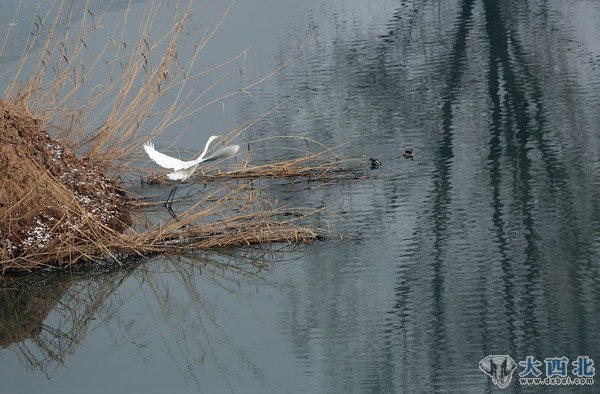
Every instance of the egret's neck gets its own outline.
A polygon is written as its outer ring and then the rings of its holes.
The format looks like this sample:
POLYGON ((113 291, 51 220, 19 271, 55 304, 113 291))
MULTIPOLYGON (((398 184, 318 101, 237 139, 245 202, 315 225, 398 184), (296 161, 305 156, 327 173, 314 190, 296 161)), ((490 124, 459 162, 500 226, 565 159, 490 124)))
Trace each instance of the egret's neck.
POLYGON ((218 138, 218 136, 211 136, 208 140, 205 146, 203 151, 200 155, 196 160, 197 161, 201 161, 204 157, 208 151, 210 145, 214 140, 218 138))
POLYGON ((209 144, 207 143, 204 148, 204 149, 197 159, 195 160, 197 161, 201 161, 203 159, 207 152, 209 147, 209 144))

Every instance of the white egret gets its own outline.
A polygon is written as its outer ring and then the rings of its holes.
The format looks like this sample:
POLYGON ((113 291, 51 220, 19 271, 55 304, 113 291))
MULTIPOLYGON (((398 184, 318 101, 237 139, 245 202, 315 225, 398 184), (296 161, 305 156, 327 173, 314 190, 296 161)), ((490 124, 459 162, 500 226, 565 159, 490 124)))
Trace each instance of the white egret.
MULTIPOLYGON (((169 179, 182 181, 190 177, 201 163, 206 162, 229 158, 235 155, 239 150, 239 145, 229 145, 222 148, 207 157, 206 156, 209 146, 214 141, 222 136, 214 135, 208 139, 203 151, 197 159, 189 161, 184 161, 167 155, 156 150, 152 142, 145 142, 144 149, 150 158, 159 165, 174 171, 166 175, 169 179)), ((165 207, 170 208, 177 186, 175 186, 171 191, 165 203, 165 207)))

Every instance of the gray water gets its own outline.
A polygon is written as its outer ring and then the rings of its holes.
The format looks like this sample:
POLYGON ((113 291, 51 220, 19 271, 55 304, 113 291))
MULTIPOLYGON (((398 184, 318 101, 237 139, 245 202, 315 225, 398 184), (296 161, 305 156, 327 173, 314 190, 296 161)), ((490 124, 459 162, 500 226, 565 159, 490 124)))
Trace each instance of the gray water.
MULTIPOLYGON (((239 97, 201 112, 181 127, 202 127, 201 134, 184 135, 180 144, 201 149, 206 135, 227 130, 274 109, 247 131, 252 138, 280 135, 306 136, 337 149, 338 154, 380 158, 383 166, 372 171, 365 160, 362 179, 329 183, 273 182, 267 193, 281 203, 306 208, 325 208, 314 221, 345 237, 266 255, 233 250, 192 260, 155 259, 133 270, 101 275, 38 276, 7 283, 0 302, 2 392, 20 393, 307 392, 481 392, 498 390, 490 378, 479 370, 479 361, 487 355, 510 355, 513 359, 587 356, 599 361, 600 247, 600 3, 593 1, 309 1, 304 2, 259 0, 236 2, 208 53, 216 58, 235 55, 249 46, 244 72, 225 81, 223 89, 258 80, 284 62, 302 45, 306 46, 289 65, 252 91, 254 97, 239 97), (238 265, 255 258, 272 266, 255 276, 205 263, 208 257, 238 265), (409 146, 415 149, 415 160, 406 160, 400 153, 409 146)), ((516 382, 519 366, 507 391, 535 391, 516 382)), ((577 390, 597 392, 595 386, 577 390)))

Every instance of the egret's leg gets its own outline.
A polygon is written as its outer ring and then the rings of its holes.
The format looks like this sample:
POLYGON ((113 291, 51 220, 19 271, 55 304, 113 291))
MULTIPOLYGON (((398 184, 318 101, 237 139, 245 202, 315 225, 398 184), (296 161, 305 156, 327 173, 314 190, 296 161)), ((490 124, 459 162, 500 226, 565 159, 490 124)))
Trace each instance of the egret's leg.
POLYGON ((170 191, 170 192, 167 198, 164 203, 164 205, 167 209, 169 206, 169 201, 172 194, 175 188, 172 188, 170 191))
POLYGON ((179 221, 178 217, 177 216, 173 210, 170 205, 168 206, 166 206, 167 211, 168 211, 173 218, 174 219, 178 221, 179 221))
POLYGON ((178 185, 177 185, 173 188, 173 192, 170 199, 169 203, 169 207, 171 206, 177 191, 178 187, 178 185))
POLYGON ((170 208, 176 192, 178 186, 176 185, 175 185, 170 192, 169 195, 166 200, 164 206, 168 208, 170 208))

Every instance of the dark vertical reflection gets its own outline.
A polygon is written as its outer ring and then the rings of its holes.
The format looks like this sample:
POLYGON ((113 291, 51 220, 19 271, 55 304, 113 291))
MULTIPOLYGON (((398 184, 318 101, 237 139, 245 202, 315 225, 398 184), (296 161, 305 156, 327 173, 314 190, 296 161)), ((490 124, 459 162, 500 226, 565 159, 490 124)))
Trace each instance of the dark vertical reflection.
POLYGON ((433 387, 437 392, 440 388, 440 382, 445 377, 439 373, 448 362, 446 323, 446 315, 444 294, 447 284, 444 268, 448 254, 449 217, 452 204, 452 180, 453 141, 454 125, 453 107, 458 95, 458 90, 464 71, 464 65, 466 54, 467 40, 472 19, 474 0, 464 0, 461 6, 456 25, 456 31, 453 41, 453 46, 450 53, 445 86, 442 98, 442 120, 441 135, 434 161, 433 183, 431 216, 428 220, 432 225, 433 240, 432 249, 432 312, 431 329, 433 333, 432 355, 429 370, 431 374, 430 380, 434 383, 433 387))
MULTIPOLYGON (((503 151, 515 165, 515 172, 513 182, 516 195, 521 197, 520 203, 525 231, 524 236, 527 242, 523 264, 528 270, 525 289, 526 304, 534 305, 535 297, 535 287, 539 282, 539 257, 535 240, 534 223, 531 215, 533 206, 530 188, 529 160, 527 156, 528 131, 527 104, 515 81, 515 77, 508 49, 508 35, 500 13, 495 2, 484 1, 486 31, 489 39, 489 67, 488 78, 489 94, 492 105, 491 112, 489 152, 490 180, 492 191, 493 224, 495 228, 502 270, 503 296, 509 328, 510 348, 505 350, 515 351, 515 320, 516 314, 514 276, 512 266, 513 262, 507 255, 508 250, 503 212, 504 205, 501 201, 502 175, 501 160, 503 151), (500 97, 499 83, 502 79, 506 91, 503 97, 500 97), (501 136, 506 143, 506 149, 502 148, 501 136)), ((529 320, 524 323, 528 343, 535 344, 538 335, 535 321, 529 320)), ((485 349, 492 336, 485 336, 484 341, 484 355, 500 349, 485 349)), ((539 347, 535 347, 529 351, 533 354, 539 353, 539 347)), ((528 319, 535 319, 535 313, 524 316, 528 319)))
MULTIPOLYGON (((539 204, 533 196, 541 180, 549 192, 548 198, 557 205, 559 216, 568 219, 560 222, 558 231, 568 237, 568 252, 559 264, 571 266, 569 280, 573 290, 573 298, 577 299, 582 296, 576 276, 576 262, 589 261, 586 255, 589 251, 582 239, 581 229, 577 224, 577 214, 574 210, 574 199, 569 187, 566 165, 557 153, 557 144, 549 141, 545 134, 547 125, 544 108, 544 98, 539 77, 530 70, 528 57, 519 37, 506 25, 511 15, 502 12, 497 2, 484 1, 486 29, 490 42, 490 63, 489 82, 490 100, 492 104, 490 149, 489 160, 491 185, 493 189, 493 221, 497 231, 497 242, 504 272, 504 296, 511 330, 515 330, 515 292, 521 290, 514 286, 515 279, 512 264, 521 263, 518 259, 505 259, 506 251, 505 224, 503 218, 503 205, 499 198, 502 185, 501 159, 503 152, 509 161, 515 164, 512 185, 516 202, 520 208, 526 243, 522 265, 527 271, 522 292, 525 296, 520 307, 521 312, 543 302, 543 279, 541 275, 545 267, 557 263, 548 260, 538 242, 545 237, 539 233, 546 226, 534 217, 539 204), (539 152, 543 170, 542 177, 534 180, 533 160, 529 157, 532 151, 539 152), (499 97, 499 80, 503 83, 503 98, 499 97), (503 151, 501 139, 505 141, 506 146, 503 151)), ((540 353, 544 348, 540 329, 545 330, 544 324, 546 317, 538 313, 522 313, 524 320, 521 324, 526 332, 520 339, 515 331, 511 332, 512 350, 527 354, 540 353), (514 338, 522 344, 520 349, 514 348, 514 338)), ((584 343, 586 334, 579 324, 578 343, 584 343)), ((577 314, 584 317, 578 303, 574 303, 577 314)), ((560 330, 566 334, 569 329, 562 323, 560 330)))
MULTIPOLYGON (((539 195, 546 189, 550 191, 549 197, 558 204, 559 215, 575 220, 558 224, 559 231, 568 237, 569 252, 568 260, 560 263, 572 266, 568 279, 573 292, 570 296, 576 299, 586 298, 580 287, 575 262, 589 263, 590 237, 584 237, 577 223, 577 213, 574 209, 575 200, 569 186, 567 165, 556 151, 558 145, 546 135, 545 98, 539 77, 531 71, 529 59, 518 36, 506 23, 510 18, 494 1, 483 1, 482 5, 484 26, 488 41, 488 66, 486 80, 490 105, 487 165, 489 174, 491 221, 496 248, 483 264, 498 264, 502 274, 497 278, 482 276, 480 283, 482 312, 488 322, 483 325, 481 355, 496 353, 512 353, 516 357, 527 354, 543 354, 554 351, 555 347, 548 338, 553 312, 535 307, 543 305, 547 292, 543 273, 549 263, 540 241, 554 236, 546 223, 538 219, 539 195), (520 250, 515 249, 514 218, 519 218, 523 243, 518 243, 520 250), (487 306, 496 304, 499 296, 503 303, 503 315, 499 316, 487 306), (532 158, 532 150, 538 151, 543 172, 539 172, 538 162, 532 158), (498 328, 504 328, 502 319, 507 330, 499 337, 498 328), (498 293, 493 282, 500 280, 498 293)), ((469 23, 474 5, 470 2, 463 2, 452 50, 447 63, 445 89, 442 93, 442 134, 435 151, 430 219, 432 225, 431 262, 432 337, 429 381, 439 390, 440 373, 448 358, 448 333, 445 288, 448 274, 441 268, 448 263, 448 242, 452 220, 452 169, 454 138, 453 106, 464 69, 464 60, 469 23)), ((414 292, 414 277, 399 269, 393 308, 389 313, 395 317, 384 330, 387 346, 406 347, 410 337, 411 296, 414 292)), ((578 325, 576 349, 583 351, 586 340, 584 325, 578 325)), ((398 34, 394 30, 383 37, 386 43, 393 43, 398 34)), ((585 319, 584 310, 575 302, 574 313, 585 319)), ((568 329, 559 321, 559 331, 564 332, 568 329)), ((562 348, 573 341, 565 339, 562 348)), ((567 346, 570 353, 575 349, 567 346)))
MULTIPOLYGON (((523 75, 531 91, 530 96, 535 108, 533 115, 528 120, 528 130, 531 135, 530 139, 535 142, 535 146, 540 153, 550 197, 558 207, 560 217, 565 219, 559 221, 558 233, 565 245, 564 258, 557 263, 568 266, 569 273, 568 277, 569 285, 572 289, 573 302, 572 307, 576 314, 584 322, 586 318, 581 300, 586 299, 578 275, 581 266, 585 265, 589 271, 593 271, 593 266, 589 264, 591 251, 589 246, 592 238, 584 234, 582 223, 576 210, 576 199, 571 189, 568 171, 568 165, 581 171, 580 164, 585 158, 577 151, 572 152, 571 159, 568 164, 559 154, 561 146, 548 139, 546 135, 547 127, 547 122, 545 113, 544 94, 541 87, 540 77, 531 71, 528 65, 527 54, 519 38, 512 31, 507 31, 507 39, 511 44, 511 51, 516 62, 521 65, 523 75)), ((573 324, 578 335, 574 335, 572 341, 577 343, 577 348, 585 353, 588 334, 584 328, 587 324, 573 324)), ((561 327, 565 335, 572 331, 567 327, 561 327)))

